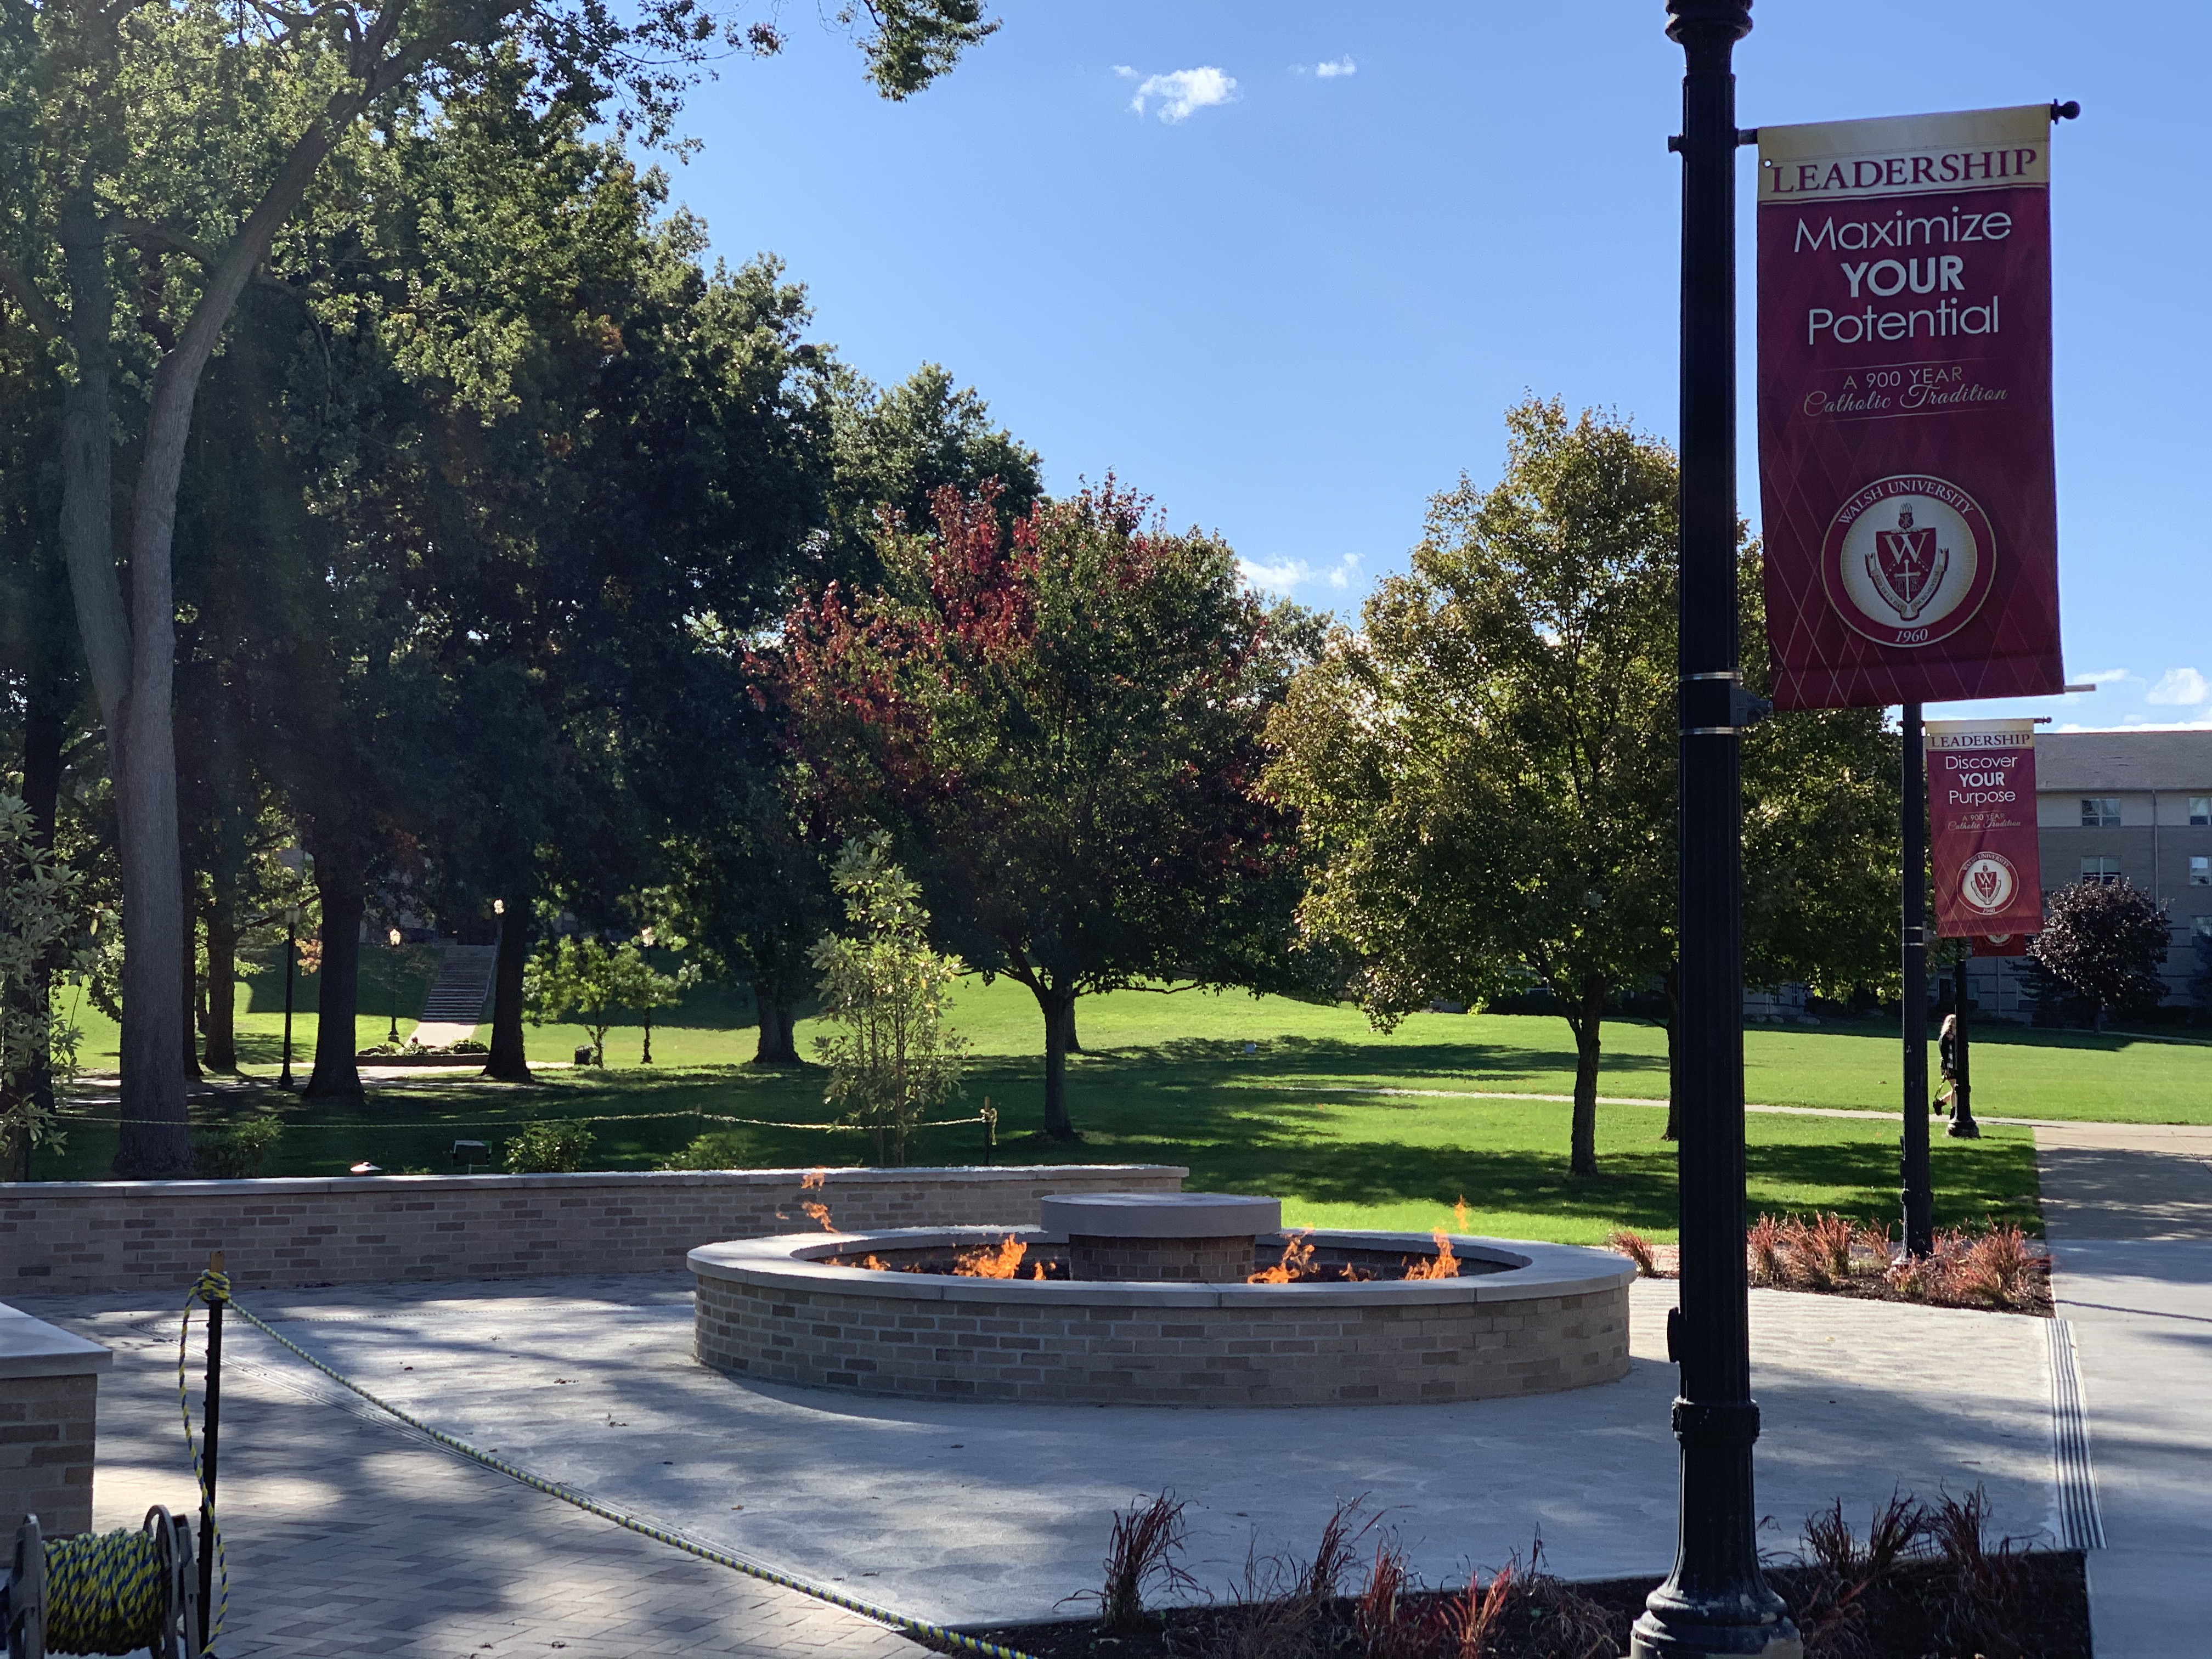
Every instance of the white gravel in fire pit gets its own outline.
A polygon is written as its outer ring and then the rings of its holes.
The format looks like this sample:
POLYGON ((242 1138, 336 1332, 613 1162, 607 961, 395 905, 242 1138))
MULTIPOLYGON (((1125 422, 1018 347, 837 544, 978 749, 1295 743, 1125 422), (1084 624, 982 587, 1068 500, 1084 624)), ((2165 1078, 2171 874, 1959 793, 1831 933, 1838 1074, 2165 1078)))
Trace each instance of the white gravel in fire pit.
MULTIPOLYGON (((1448 1405, 1280 1410, 981 1405, 860 1399, 738 1382, 693 1363, 688 1274, 261 1292, 249 1304, 329 1364, 438 1425, 562 1482, 769 1564, 948 1623, 1048 1616, 1064 1596, 1095 1583, 1112 1510, 1168 1486, 1188 1502, 1192 1566, 1209 1590, 1226 1591, 1249 1554, 1306 1549, 1335 1500, 1361 1496, 1383 1511, 1431 1580, 1501 1562, 1540 1532, 1547 1565, 1576 1577, 1664 1570, 1672 1553, 1676 1454, 1666 1425, 1675 1374, 1662 1358, 1669 1282, 1635 1285, 1632 1374, 1622 1382, 1549 1396, 1448 1405)), ((2005 1530, 2029 1534, 2051 1524, 2050 1390, 2044 1322, 2025 1317, 1753 1291, 1754 1385, 1765 1417, 1759 1451, 1759 1511, 1778 1520, 1764 1543, 1787 1549, 1803 1516, 1840 1495, 1858 1515, 1892 1492, 1987 1487, 2005 1530)), ((26 1298, 26 1309, 98 1337, 148 1318, 143 1298, 26 1298)), ((249 1328, 234 1325, 232 1360, 302 1391, 338 1392, 249 1328)), ((112 1445, 103 1420, 103 1455, 165 1455, 112 1445)))

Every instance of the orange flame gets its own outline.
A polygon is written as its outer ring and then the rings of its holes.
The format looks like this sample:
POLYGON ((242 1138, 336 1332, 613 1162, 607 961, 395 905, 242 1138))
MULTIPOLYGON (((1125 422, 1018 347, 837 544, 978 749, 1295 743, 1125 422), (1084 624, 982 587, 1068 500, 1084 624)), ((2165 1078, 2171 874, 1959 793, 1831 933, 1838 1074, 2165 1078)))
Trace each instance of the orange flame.
POLYGON ((1033 1269, 1030 1276, 1033 1280, 1044 1280, 1047 1277, 1046 1264, 1041 1260, 1033 1264, 1033 1269))
POLYGON ((1312 1269, 1315 1249, 1308 1240, 1310 1230, 1292 1233, 1287 1237, 1282 1257, 1277 1265, 1249 1275, 1246 1282, 1253 1284, 1289 1284, 1312 1269))
POLYGON ((889 1265, 879 1257, 872 1254, 865 1255, 851 1265, 865 1269, 878 1271, 890 1271, 889 1265))
POLYGON ((835 1228, 828 1206, 818 1202, 806 1201, 800 1206, 802 1212, 811 1219, 814 1221, 825 1231, 834 1231, 835 1228))
POLYGON ((1457 1199, 1454 1206, 1455 1231, 1462 1235, 1468 1233, 1469 1212, 1463 1194, 1457 1199))
POLYGON ((800 1191, 822 1189, 826 1184, 827 1167, 818 1167, 805 1172, 800 1183, 800 1191))
POLYGON ((1409 1281, 1447 1279, 1459 1276, 1459 1263, 1452 1249, 1449 1237, 1440 1231, 1431 1235, 1437 1249, 1434 1256, 1408 1262, 1402 1278, 1409 1281))
POLYGON ((981 1246, 957 1254, 953 1271, 955 1275, 995 1279, 1010 1279, 1015 1278, 1026 1250, 1026 1244, 1009 1233, 995 1246, 981 1246))

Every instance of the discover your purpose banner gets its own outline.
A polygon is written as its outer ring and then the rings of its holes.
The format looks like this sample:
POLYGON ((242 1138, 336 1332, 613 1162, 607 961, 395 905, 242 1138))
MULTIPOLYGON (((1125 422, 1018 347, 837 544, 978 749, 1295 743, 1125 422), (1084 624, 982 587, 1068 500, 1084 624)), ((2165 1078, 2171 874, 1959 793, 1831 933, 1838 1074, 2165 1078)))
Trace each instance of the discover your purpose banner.
POLYGON ((2033 721, 2024 719, 1927 721, 1923 729, 1938 934, 1991 940, 1992 936, 2032 934, 2040 930, 2043 921, 2036 808, 2033 721))
POLYGON ((1759 129, 1758 408, 1767 618, 1776 704, 1787 709, 2055 694, 2063 687, 2058 626, 2051 394, 2048 152, 2051 108, 2035 106, 1759 129))

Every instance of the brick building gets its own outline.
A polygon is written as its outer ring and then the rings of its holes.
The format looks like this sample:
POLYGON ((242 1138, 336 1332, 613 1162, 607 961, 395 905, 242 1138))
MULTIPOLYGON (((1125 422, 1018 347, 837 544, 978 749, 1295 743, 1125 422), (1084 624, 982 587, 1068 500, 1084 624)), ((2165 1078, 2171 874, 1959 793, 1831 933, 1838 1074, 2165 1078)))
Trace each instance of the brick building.
MULTIPOLYGON (((2174 930, 2166 970, 2170 1000, 2184 1000, 2212 941, 2212 729, 2184 731, 2102 731, 2039 734, 2035 743, 2041 883, 2045 892, 2079 879, 2124 880, 2169 905, 2174 930)), ((1970 972, 1971 994, 1984 1012, 2015 1018, 2027 1017, 2023 974, 2016 963, 1978 959, 1970 972)))

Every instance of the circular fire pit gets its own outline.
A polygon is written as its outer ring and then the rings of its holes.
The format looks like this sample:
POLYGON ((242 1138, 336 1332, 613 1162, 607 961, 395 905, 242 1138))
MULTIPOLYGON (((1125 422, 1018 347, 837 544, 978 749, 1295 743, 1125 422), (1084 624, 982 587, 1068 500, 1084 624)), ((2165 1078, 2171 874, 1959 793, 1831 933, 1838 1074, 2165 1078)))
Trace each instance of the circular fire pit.
POLYGON ((1147 1200, 1150 1224, 1133 1221, 1124 1194, 1086 1210, 1083 1200, 1047 1198, 1045 1215, 1112 1230, 1076 1234, 1068 1227, 900 1229, 853 1235, 815 1233, 708 1244, 689 1253, 696 1280, 696 1355, 703 1364, 748 1378, 869 1395, 1053 1403, 1270 1406, 1441 1402, 1556 1391, 1614 1380, 1627 1373, 1629 1263, 1610 1252, 1511 1240, 1352 1231, 1225 1232, 1229 1210, 1198 1223, 1221 1195, 1193 1194, 1187 1207, 1147 1200), (1148 1280, 1127 1276, 1135 1254, 1156 1249, 1164 1260, 1148 1280))

